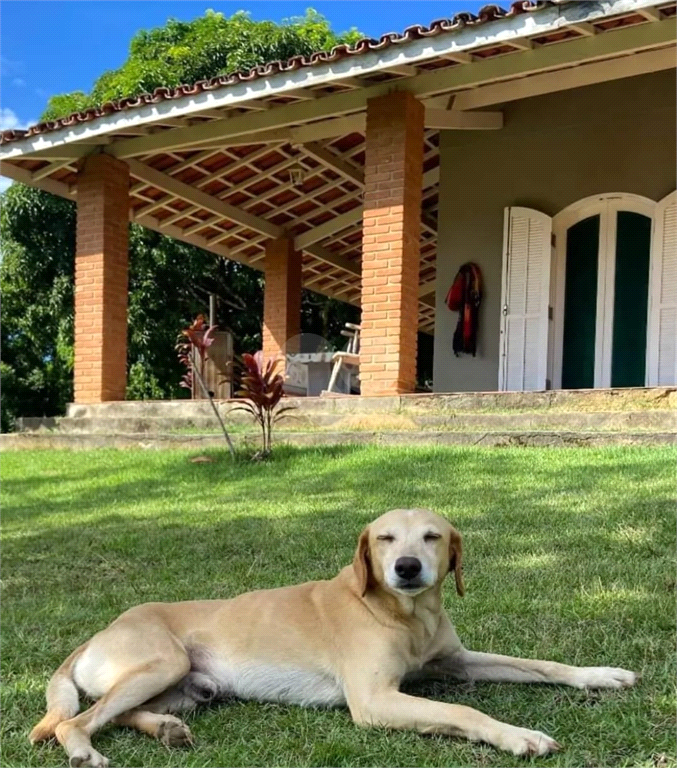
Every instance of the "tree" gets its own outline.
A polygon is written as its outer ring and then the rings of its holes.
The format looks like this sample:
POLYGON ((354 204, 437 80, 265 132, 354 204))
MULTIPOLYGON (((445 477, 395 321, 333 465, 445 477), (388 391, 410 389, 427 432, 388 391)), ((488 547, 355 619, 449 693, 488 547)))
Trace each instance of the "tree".
MULTIPOLYGON (((59 415, 72 398, 75 204, 45 192, 14 184, 2 195, 0 221, 2 316, 2 430, 10 429, 16 416, 59 415)), ((218 295, 218 325, 233 331, 236 353, 256 351, 261 345, 262 275, 256 270, 131 224, 130 247, 128 354, 129 378, 128 398, 185 397, 179 383, 183 372, 174 351, 178 332, 207 306, 209 292, 218 295)), ((120 68, 102 74, 89 94, 75 92, 52 96, 41 119, 50 120, 118 98, 198 80, 355 41, 362 36, 355 30, 337 36, 323 17, 309 9, 305 16, 278 23, 254 21, 242 11, 229 18, 212 11, 188 23, 171 19, 162 27, 138 32, 131 41, 128 58, 120 68)), ((304 290, 301 331, 321 335, 338 345, 343 341, 340 331, 346 321, 357 321, 358 309, 304 290)))
POLYGON ((261 64, 330 49, 338 44, 351 44, 364 37, 355 29, 339 35, 332 31, 326 18, 309 8, 304 16, 285 20, 281 25, 270 21, 255 21, 243 10, 228 18, 221 13, 208 10, 205 15, 189 22, 170 19, 163 27, 139 31, 131 40, 128 59, 119 69, 106 72, 97 79, 90 94, 79 91, 51 97, 43 120, 52 120, 82 109, 99 105, 108 101, 150 92, 159 87, 172 87, 238 71, 247 70, 261 64))

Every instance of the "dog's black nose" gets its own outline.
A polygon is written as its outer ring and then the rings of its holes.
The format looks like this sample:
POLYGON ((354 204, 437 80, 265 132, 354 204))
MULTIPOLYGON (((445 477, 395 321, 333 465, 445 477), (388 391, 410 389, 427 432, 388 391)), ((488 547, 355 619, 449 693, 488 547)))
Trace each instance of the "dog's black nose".
POLYGON ((412 579, 418 575, 421 571, 422 567, 420 560, 414 557, 400 557, 395 563, 395 571, 397 575, 404 579, 412 579))

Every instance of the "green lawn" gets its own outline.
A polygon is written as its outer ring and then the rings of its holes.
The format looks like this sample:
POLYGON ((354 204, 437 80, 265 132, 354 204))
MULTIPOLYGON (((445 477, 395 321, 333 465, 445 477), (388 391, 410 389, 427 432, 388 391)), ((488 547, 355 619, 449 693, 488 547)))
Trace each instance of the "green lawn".
POLYGON ((351 557, 363 524, 392 507, 428 506, 449 517, 465 536, 465 599, 455 597, 450 583, 444 598, 462 639, 469 648, 590 665, 615 665, 642 672, 638 687, 620 692, 588 692, 560 687, 495 684, 435 686, 422 693, 475 707, 497 718, 548 733, 565 747, 560 754, 528 761, 456 739, 355 728, 345 711, 320 711, 244 702, 200 711, 187 718, 197 742, 193 751, 171 751, 139 733, 111 726, 95 736, 94 745, 117 766, 396 766, 662 766, 675 766, 675 451, 668 449, 383 448, 354 446, 318 449, 278 448, 273 462, 232 464, 217 451, 215 464, 192 464, 186 452, 101 451, 74 453, 51 451, 2 454, 2 766, 66 766, 65 752, 51 744, 30 748, 25 735, 43 711, 45 682, 69 652, 129 606, 146 601, 228 597, 243 591, 333 576, 351 557))

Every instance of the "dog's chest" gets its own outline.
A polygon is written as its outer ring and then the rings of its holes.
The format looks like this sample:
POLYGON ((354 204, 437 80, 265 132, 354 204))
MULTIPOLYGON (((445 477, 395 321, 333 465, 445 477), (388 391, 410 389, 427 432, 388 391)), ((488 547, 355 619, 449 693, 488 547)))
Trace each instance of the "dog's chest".
POLYGON ((210 677, 216 683, 221 697, 235 696, 239 698, 311 706, 331 707, 345 705, 346 701, 342 687, 337 680, 319 671, 250 660, 239 663, 213 656, 201 659, 199 670, 210 677))

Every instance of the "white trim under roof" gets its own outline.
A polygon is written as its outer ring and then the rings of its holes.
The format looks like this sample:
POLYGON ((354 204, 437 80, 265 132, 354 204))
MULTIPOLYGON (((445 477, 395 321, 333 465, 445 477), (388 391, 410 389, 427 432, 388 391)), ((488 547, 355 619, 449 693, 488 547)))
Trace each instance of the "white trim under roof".
MULTIPOLYGON (((75 142, 103 138, 111 134, 177 118, 195 116, 207 110, 243 106, 256 99, 263 108, 262 99, 393 70, 417 72, 415 65, 439 57, 469 62, 447 71, 429 72, 378 85, 368 85, 363 89, 298 104, 272 108, 246 117, 268 115, 290 107, 314 106, 331 98, 357 96, 355 105, 332 114, 347 114, 364 108, 367 95, 378 95, 391 89, 394 83, 421 96, 483 82, 479 74, 487 64, 493 64, 494 74, 484 80, 501 79, 500 69, 494 65, 512 61, 514 57, 528 57, 520 71, 530 71, 527 62, 533 56, 535 67, 539 55, 587 42, 602 42, 593 36, 539 49, 528 47, 524 52, 483 60, 475 60, 467 53, 473 49, 537 37, 569 26, 586 25, 619 14, 646 11, 665 4, 665 0, 595 0, 586 3, 570 2, 477 25, 462 27, 457 31, 391 45, 380 51, 345 56, 337 62, 304 67, 294 71, 259 77, 249 82, 239 82, 195 95, 124 110, 73 126, 18 140, 0 147, 0 159, 16 158, 75 142), (465 76, 456 84, 439 82, 441 87, 434 87, 435 78, 456 80, 462 69, 465 76), (465 71, 472 72, 474 76, 468 77, 465 71)), ((629 28, 636 31, 670 24, 674 32, 674 20, 656 22, 629 28)), ((621 35, 625 30, 606 32, 601 37, 621 35)), ((295 123, 312 119, 312 115, 299 115, 295 123)), ((555 55, 551 64, 541 63, 540 68, 559 65, 555 55)), ((505 77, 511 76, 511 67, 507 66, 505 77)), ((660 39, 667 41, 669 35, 663 34, 660 39)), ((651 47, 651 40, 647 39, 644 45, 651 47)), ((152 137, 140 136, 138 141, 152 137)), ((622 46, 614 52, 622 52, 622 46)))

